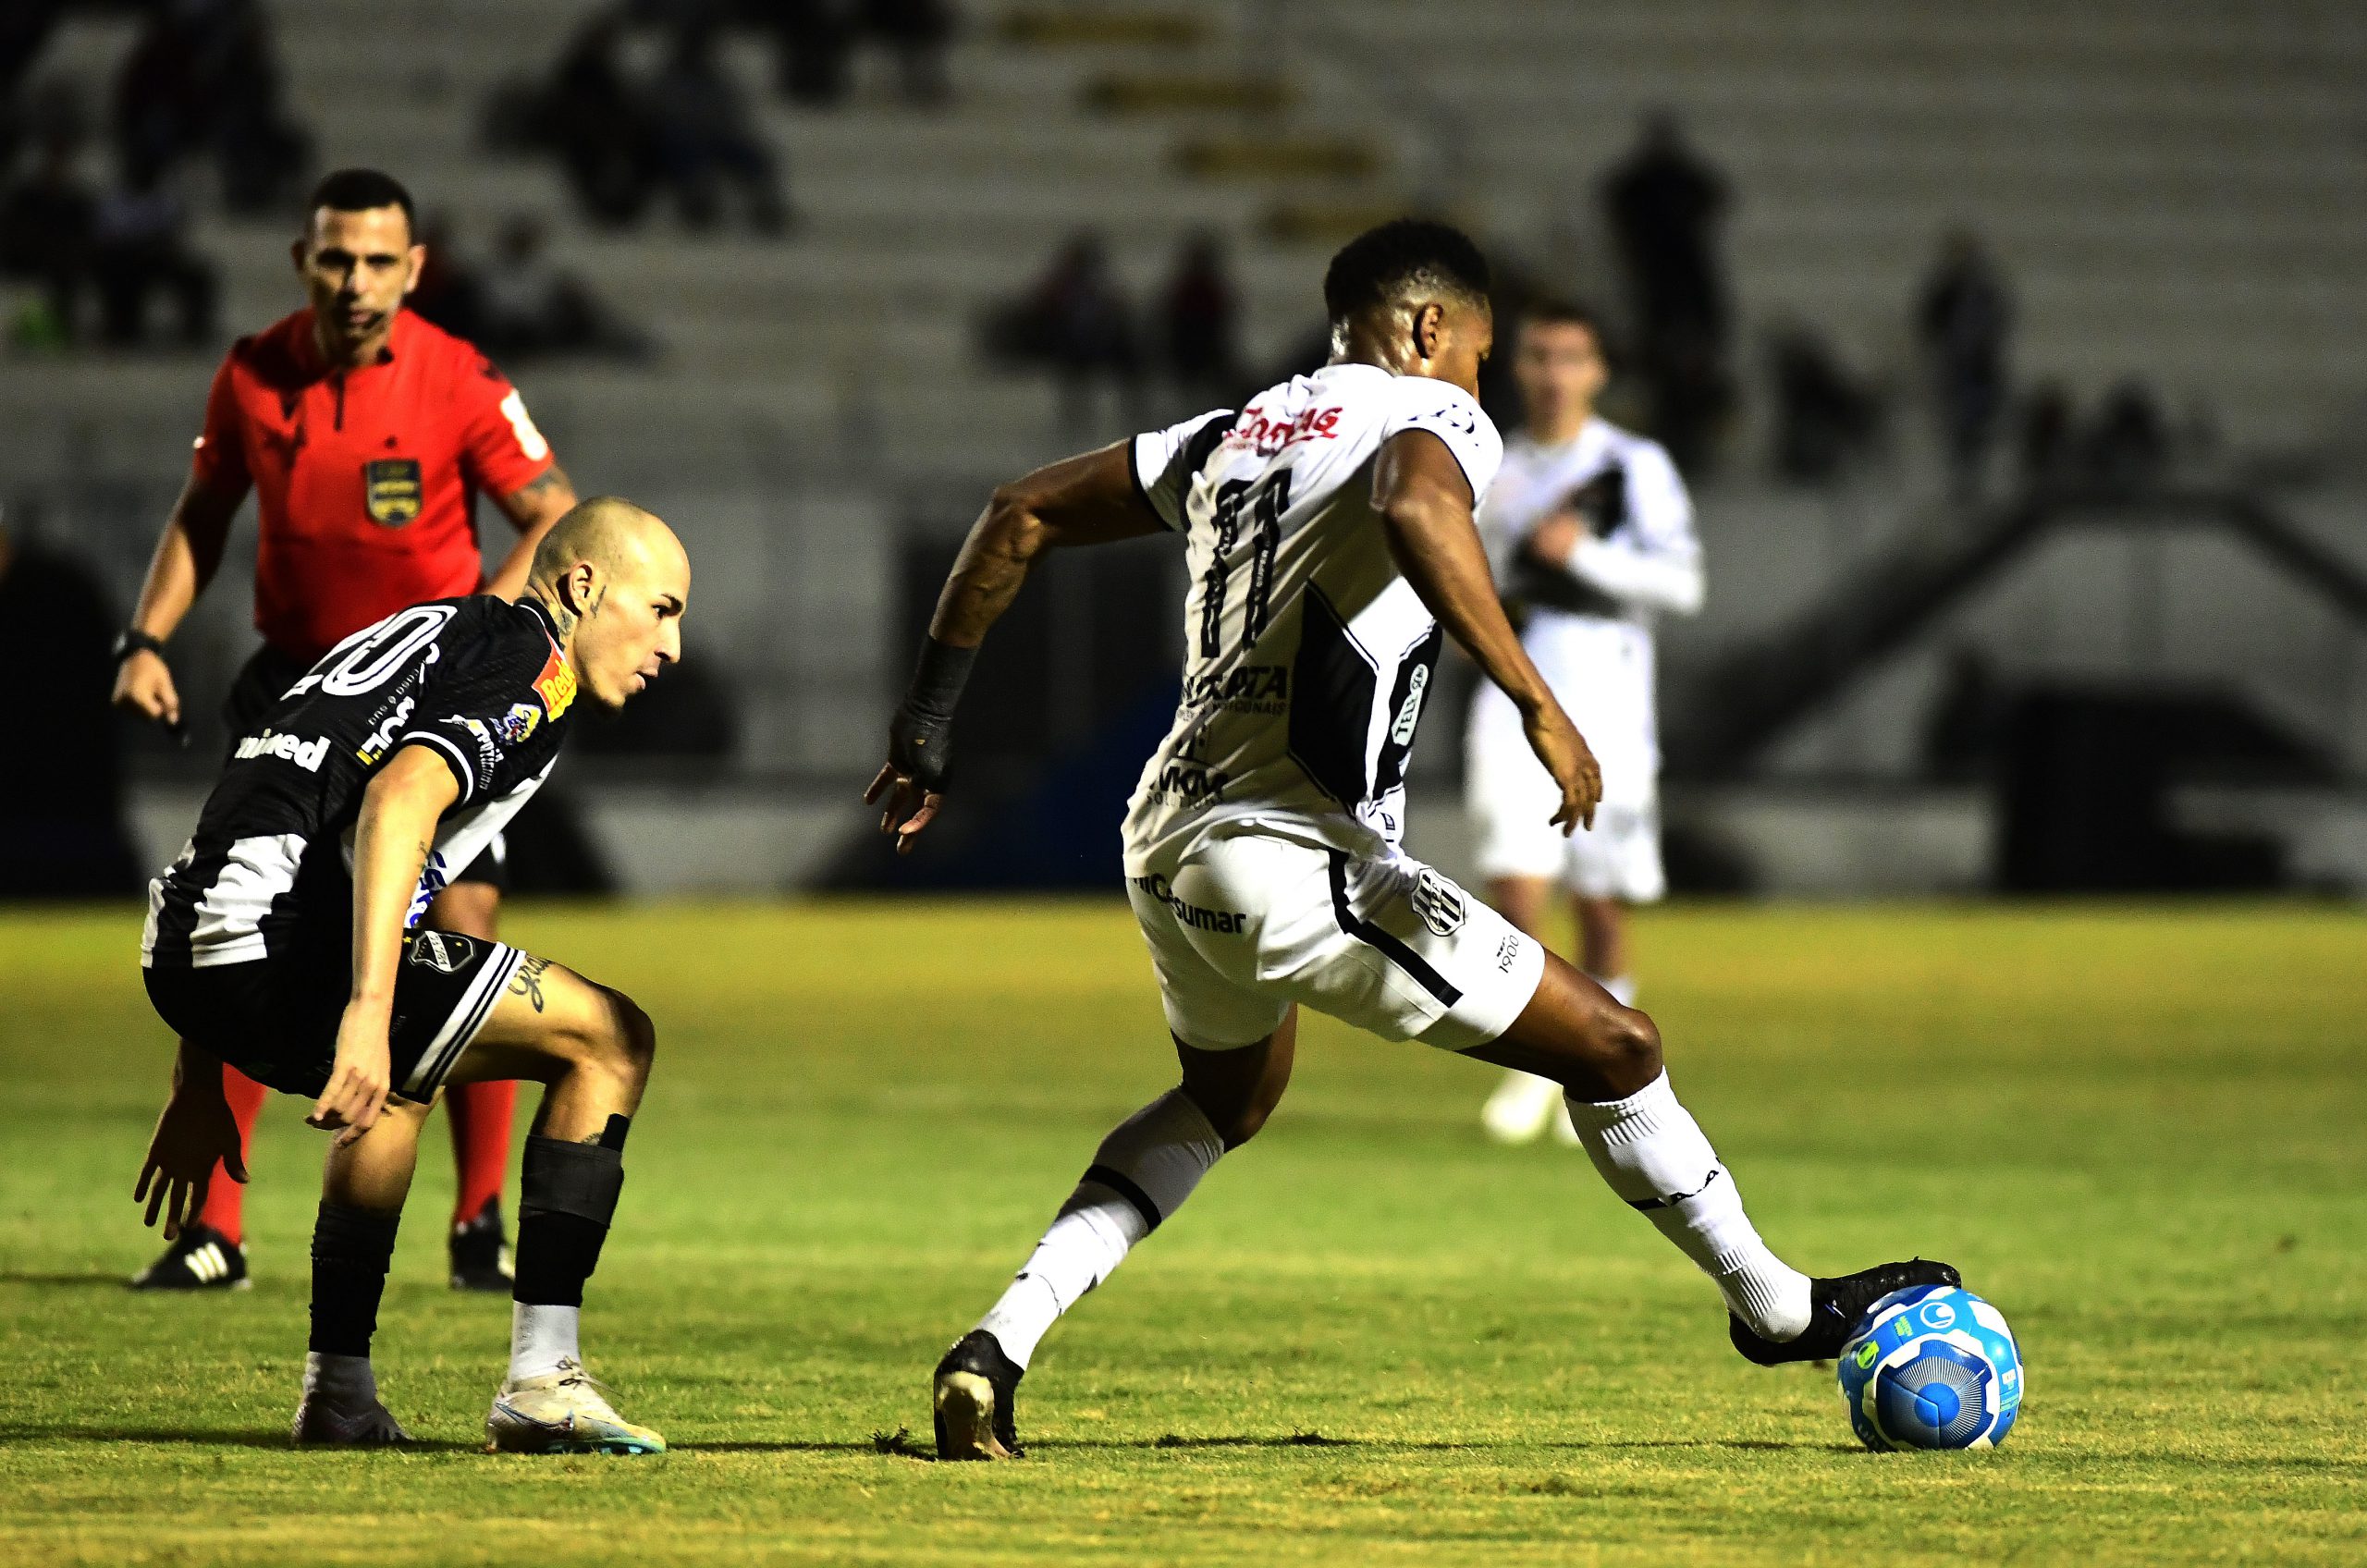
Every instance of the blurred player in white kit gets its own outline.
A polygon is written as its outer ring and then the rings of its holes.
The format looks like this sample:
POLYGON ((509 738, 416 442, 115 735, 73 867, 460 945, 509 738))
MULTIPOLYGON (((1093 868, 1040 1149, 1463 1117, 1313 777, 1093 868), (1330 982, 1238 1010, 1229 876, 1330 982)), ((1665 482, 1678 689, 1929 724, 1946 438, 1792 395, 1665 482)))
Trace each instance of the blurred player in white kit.
MULTIPOLYGON (((1500 473, 1475 519, 1529 656, 1596 753, 1604 791, 1593 825, 1564 837, 1549 820, 1560 791, 1528 747, 1518 711, 1498 687, 1483 682, 1472 705, 1466 744, 1466 804, 1477 848, 1476 863, 1493 903, 1515 926, 1542 942, 1555 887, 1571 894, 1578 935, 1577 963, 1624 1005, 1635 1005, 1624 906, 1658 900, 1666 891, 1659 842, 1653 628, 1660 614, 1693 615, 1704 600, 1703 569, 1689 499, 1674 464, 1661 446, 1600 418, 1594 406, 1609 377, 1600 328, 1591 313, 1569 303, 1539 302, 1518 325, 1513 365, 1524 405, 1524 428, 1506 444, 1500 473)), ((1575 1142, 1560 1084, 1510 1070, 1483 1109, 1484 1129, 1502 1143, 1529 1143, 1551 1128, 1575 1142)))

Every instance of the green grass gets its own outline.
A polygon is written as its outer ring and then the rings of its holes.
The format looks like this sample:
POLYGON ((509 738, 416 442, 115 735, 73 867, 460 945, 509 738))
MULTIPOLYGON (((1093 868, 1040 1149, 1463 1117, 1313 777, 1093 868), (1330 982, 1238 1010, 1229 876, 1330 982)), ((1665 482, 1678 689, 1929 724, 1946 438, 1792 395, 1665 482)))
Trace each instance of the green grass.
POLYGON ((589 1302, 586 1345, 626 1411, 678 1445, 654 1461, 490 1459, 473 1450, 506 1340, 506 1307, 440 1288, 449 1163, 434 1137, 389 1288, 377 1360, 389 1402, 427 1444, 405 1454, 294 1453, 283 1441, 303 1347, 305 1257, 320 1142, 283 1100, 257 1133, 250 1228, 258 1287, 233 1298, 144 1300, 116 1283, 152 1250, 127 1196, 168 1060, 133 971, 134 916, 122 911, 0 917, 0 1562, 1860 1562, 1941 1552, 1977 1562, 2367 1559, 2361 1330, 2367 1327, 2367 970, 2358 918, 2336 910, 1667 910, 1642 922, 1640 970, 1683 1093, 1735 1169, 1763 1231, 1797 1264, 1827 1272, 1918 1250, 1955 1259, 2019 1330, 2031 1378, 2021 1426, 1994 1455, 1870 1456, 1854 1448, 1826 1370, 1749 1368, 1730 1352, 1710 1287, 1566 1150, 1495 1150, 1475 1133, 1482 1070, 1314 1022, 1276 1121, 1039 1352, 1021 1411, 1033 1455, 1015 1466, 942 1466, 874 1447, 904 1425, 926 1449, 926 1376, 937 1354, 999 1291, 1110 1123, 1171 1081, 1146 957, 1114 903, 521 909, 512 936, 639 997, 664 1031, 656 1084, 635 1127, 623 1210, 589 1302))

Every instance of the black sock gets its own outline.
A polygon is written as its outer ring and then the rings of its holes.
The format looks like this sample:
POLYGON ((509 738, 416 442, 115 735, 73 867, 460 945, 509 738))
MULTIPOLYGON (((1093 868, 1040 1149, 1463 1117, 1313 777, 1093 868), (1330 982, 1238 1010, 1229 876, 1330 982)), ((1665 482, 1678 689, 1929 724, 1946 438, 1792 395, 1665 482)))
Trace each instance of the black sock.
POLYGON ((612 1116, 599 1143, 571 1144, 532 1134, 527 1138, 522 1167, 513 1298, 521 1304, 581 1306, 584 1284, 595 1269, 616 1207, 622 1182, 621 1150, 629 1119, 612 1116))
POLYGON ((325 1200, 320 1207, 312 1245, 313 1282, 309 1349, 316 1353, 367 1357, 375 1328, 377 1312, 398 1231, 399 1214, 332 1204, 325 1200))

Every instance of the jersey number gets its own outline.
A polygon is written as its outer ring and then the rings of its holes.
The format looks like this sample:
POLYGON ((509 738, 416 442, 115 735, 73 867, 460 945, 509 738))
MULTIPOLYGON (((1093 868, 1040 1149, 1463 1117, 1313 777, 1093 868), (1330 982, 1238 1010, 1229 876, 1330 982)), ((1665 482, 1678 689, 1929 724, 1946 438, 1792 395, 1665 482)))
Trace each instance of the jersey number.
POLYGON ((438 634, 456 611, 450 605, 424 605, 401 611, 361 633, 333 652, 325 662, 292 686, 285 695, 292 697, 318 686, 329 696, 351 696, 364 693, 386 682, 438 634))
POLYGON ((1244 511, 1247 511, 1254 531, 1242 644, 1245 649, 1256 643, 1269 620, 1273 569, 1281 535, 1281 518, 1290 505, 1291 472, 1282 468, 1258 484, 1236 479, 1219 487, 1214 499, 1215 545, 1203 582, 1203 603, 1198 652, 1202 658, 1215 658, 1220 650, 1221 628, 1232 566, 1231 556, 1239 544, 1244 511))

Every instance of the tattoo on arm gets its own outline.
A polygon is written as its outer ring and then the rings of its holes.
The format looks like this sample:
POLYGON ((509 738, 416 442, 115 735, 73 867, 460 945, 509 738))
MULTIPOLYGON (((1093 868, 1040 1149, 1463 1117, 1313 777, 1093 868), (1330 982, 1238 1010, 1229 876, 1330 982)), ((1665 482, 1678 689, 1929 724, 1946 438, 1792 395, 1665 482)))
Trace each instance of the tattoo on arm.
POLYGON ((563 489, 572 491, 571 481, 555 461, 544 473, 510 494, 507 500, 516 506, 538 505, 551 495, 563 489))
POLYGON ((542 984, 544 973, 551 966, 551 960, 529 955, 523 958, 508 986, 509 993, 528 999, 537 1014, 546 1011, 546 1001, 542 984))

